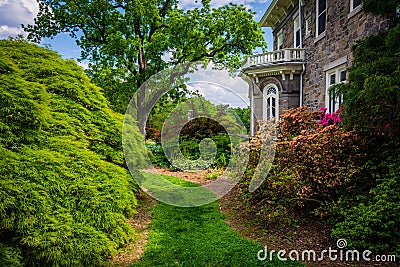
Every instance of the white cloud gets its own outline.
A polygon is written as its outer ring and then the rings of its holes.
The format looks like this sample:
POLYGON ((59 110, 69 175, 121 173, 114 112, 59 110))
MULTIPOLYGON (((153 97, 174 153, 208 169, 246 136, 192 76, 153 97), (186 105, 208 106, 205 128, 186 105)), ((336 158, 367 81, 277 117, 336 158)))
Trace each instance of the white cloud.
POLYGON ((16 36, 20 35, 24 35, 25 32, 24 31, 22 28, 12 27, 10 27, 6 25, 0 25, 0 39, 6 39, 11 36, 15 37, 16 36))
POLYGON ((78 65, 79 65, 85 70, 87 70, 89 66, 89 62, 85 61, 82 62, 76 61, 78 65))
POLYGON ((248 84, 244 80, 239 77, 234 77, 230 76, 228 70, 211 70, 212 66, 211 63, 207 70, 198 69, 200 70, 187 76, 191 79, 187 84, 190 89, 198 90, 206 99, 213 100, 212 102, 222 104, 228 104, 232 107, 244 107, 248 106, 249 101, 248 96, 248 84))
POLYGON ((0 38, 4 39, 10 36, 15 36, 19 34, 25 34, 21 27, 21 24, 33 24, 35 18, 39 10, 38 3, 34 0, 0 0, 0 38))

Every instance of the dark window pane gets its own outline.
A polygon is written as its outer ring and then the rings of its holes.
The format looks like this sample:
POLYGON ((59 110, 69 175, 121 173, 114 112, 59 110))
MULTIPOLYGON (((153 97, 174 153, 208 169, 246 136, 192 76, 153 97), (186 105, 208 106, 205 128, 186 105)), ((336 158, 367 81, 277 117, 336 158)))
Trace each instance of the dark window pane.
POLYGON ((318 3, 319 1, 318 6, 318 13, 319 13, 318 15, 322 14, 322 11, 323 13, 326 9, 326 0, 319 0, 318 3))
POLYGON ((275 119, 276 115, 276 99, 274 98, 272 98, 272 117, 274 117, 275 119))
POLYGON ((335 99, 335 95, 333 95, 332 97, 331 95, 330 108, 329 112, 331 113, 335 112, 335 107, 336 103, 335 99))
POLYGON ((276 89, 274 87, 270 87, 269 89, 268 87, 267 94, 267 95, 272 94, 276 94, 276 89))
POLYGON ((322 13, 318 18, 318 35, 319 35, 325 31, 326 27, 326 11, 322 13))
POLYGON ((330 85, 332 85, 336 83, 336 75, 335 74, 331 74, 330 77, 330 85))
POLYGON ((340 73, 340 82, 345 82, 346 80, 346 70, 342 71, 340 73))
POLYGON ((360 4, 361 6, 362 0, 353 0, 353 8, 352 6, 353 9, 359 6, 360 4))
POLYGON ((295 47, 299 47, 300 45, 300 30, 297 30, 296 33, 296 42, 295 47))

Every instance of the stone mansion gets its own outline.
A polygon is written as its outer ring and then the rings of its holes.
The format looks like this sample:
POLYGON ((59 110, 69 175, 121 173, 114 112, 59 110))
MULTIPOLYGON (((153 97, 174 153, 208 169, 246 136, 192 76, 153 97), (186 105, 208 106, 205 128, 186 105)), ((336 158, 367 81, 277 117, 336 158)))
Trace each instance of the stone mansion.
MULTIPOLYGON (((256 83, 260 90, 256 90, 252 85, 249 90, 250 105, 257 118, 270 119, 279 117, 283 110, 305 105, 313 109, 317 109, 323 106, 327 107, 329 112, 335 112, 343 100, 341 96, 330 95, 328 90, 330 86, 337 83, 346 82, 347 78, 346 69, 352 65, 352 47, 356 41, 388 28, 388 22, 384 19, 367 14, 362 11, 362 0, 273 0, 260 22, 261 27, 271 27, 273 31, 274 43, 272 52, 250 56, 243 64, 242 71, 256 83)), ((252 136, 256 127, 256 118, 252 116, 251 120, 252 136)))

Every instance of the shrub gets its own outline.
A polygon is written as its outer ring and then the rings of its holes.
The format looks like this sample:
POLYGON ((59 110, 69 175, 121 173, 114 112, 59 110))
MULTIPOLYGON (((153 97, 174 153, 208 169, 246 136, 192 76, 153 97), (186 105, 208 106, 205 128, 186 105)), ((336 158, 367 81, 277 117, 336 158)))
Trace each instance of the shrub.
POLYGON ((287 216, 291 208, 295 206, 319 207, 321 203, 329 202, 335 200, 354 183, 353 177, 358 171, 362 157, 360 147, 362 146, 361 139, 355 131, 347 131, 342 129, 337 125, 331 125, 321 128, 317 123, 318 118, 321 118, 322 111, 309 112, 303 107, 286 111, 277 127, 279 137, 276 148, 275 159, 267 178, 258 190, 252 193, 248 193, 248 184, 259 161, 260 140, 264 132, 259 132, 250 143, 250 161, 247 174, 240 184, 240 191, 243 198, 250 202, 252 209, 256 206, 260 216, 268 221, 283 215, 287 216))
POLYGON ((376 181, 376 186, 369 191, 361 195, 355 197, 347 196, 342 197, 336 204, 331 206, 331 212, 337 216, 334 221, 335 225, 332 233, 334 237, 345 238, 350 244, 359 248, 371 250, 375 252, 382 252, 395 253, 396 257, 400 256, 400 234, 398 230, 400 226, 400 157, 394 160, 387 160, 382 164, 386 171, 381 173, 374 173, 373 177, 376 181))
POLYGON ((398 145, 399 140, 398 136, 400 121, 400 67, 398 63, 400 59, 400 24, 386 32, 375 36, 371 36, 359 43, 354 49, 354 58, 353 65, 349 70, 349 83, 340 85, 340 89, 344 95, 344 124, 347 128, 361 130, 371 138, 375 147, 392 141, 398 145))
MULTIPOLYGON (((400 162, 398 155, 400 150, 399 126, 400 122, 399 104, 400 96, 400 68, 398 63, 400 59, 400 24, 376 36, 371 36, 360 42, 354 48, 354 56, 353 65, 349 70, 349 82, 336 88, 343 93, 345 102, 343 124, 348 129, 356 129, 364 135, 363 152, 369 156, 364 158, 360 169, 354 178, 355 184, 336 201, 324 207, 331 216, 330 220, 334 226, 332 234, 337 237, 345 238, 354 246, 364 249, 369 249, 377 253, 386 252, 400 254, 398 229, 400 225, 399 212, 400 190, 399 192, 400 162)), ((399 4, 399 0, 382 2, 376 1, 365 1, 364 8, 376 14, 383 14, 389 10, 388 15, 393 17, 394 7, 399 4)))
MULTIPOLYGON (((127 218, 135 213, 137 187, 125 166, 122 150, 121 140, 122 116, 111 111, 99 88, 91 84, 89 79, 75 62, 63 60, 55 53, 25 42, 0 40, 0 139, 0 265, 55 266, 92 266, 105 265, 108 257, 116 252, 119 247, 129 242, 132 237, 132 229, 127 223, 127 218)), ((143 162, 139 152, 135 164, 139 167, 143 162)), ((140 135, 137 129, 132 129, 139 140, 140 135)))

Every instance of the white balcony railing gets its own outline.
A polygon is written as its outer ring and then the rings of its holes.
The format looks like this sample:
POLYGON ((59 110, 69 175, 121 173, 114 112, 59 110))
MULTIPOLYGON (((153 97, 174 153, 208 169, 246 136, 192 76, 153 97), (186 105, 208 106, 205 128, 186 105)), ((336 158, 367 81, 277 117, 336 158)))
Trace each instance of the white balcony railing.
POLYGON ((251 66, 255 66, 265 64, 283 63, 288 62, 304 62, 305 58, 305 54, 304 49, 298 48, 287 48, 285 49, 279 50, 271 52, 260 54, 249 56, 245 62, 244 66, 242 67, 246 68, 251 66))

